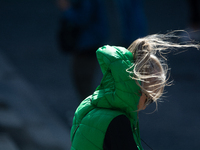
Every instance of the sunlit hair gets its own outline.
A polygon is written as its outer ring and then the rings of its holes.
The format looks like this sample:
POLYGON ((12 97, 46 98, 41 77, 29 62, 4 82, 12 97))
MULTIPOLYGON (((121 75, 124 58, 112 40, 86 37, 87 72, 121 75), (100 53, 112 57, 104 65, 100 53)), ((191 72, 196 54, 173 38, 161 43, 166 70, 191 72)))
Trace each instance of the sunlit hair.
POLYGON ((155 34, 147 36, 143 38, 140 38, 133 42, 128 48, 129 51, 133 54, 134 60, 134 65, 126 71, 129 71, 132 75, 131 77, 136 80, 137 84, 141 87, 142 92, 146 94, 149 97, 155 102, 163 95, 164 87, 168 85, 170 85, 168 81, 168 77, 169 77, 168 73, 169 69, 167 63, 166 64, 167 59, 163 56, 166 54, 171 50, 173 50, 179 48, 183 48, 194 47, 198 49, 200 46, 191 41, 186 43, 180 43, 174 42, 174 41, 179 39, 180 37, 174 34, 181 31, 174 31, 167 34, 155 34))

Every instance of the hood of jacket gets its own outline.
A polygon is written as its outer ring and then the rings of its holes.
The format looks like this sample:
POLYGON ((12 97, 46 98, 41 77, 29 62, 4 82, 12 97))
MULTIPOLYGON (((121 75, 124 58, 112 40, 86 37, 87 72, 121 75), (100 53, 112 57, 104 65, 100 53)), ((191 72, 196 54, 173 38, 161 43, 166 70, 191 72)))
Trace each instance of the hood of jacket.
POLYGON ((140 87, 137 85, 135 80, 131 78, 131 73, 126 70, 134 69, 133 68, 133 63, 134 65, 133 57, 132 53, 127 50, 126 48, 106 45, 100 48, 96 51, 98 61, 102 71, 103 75, 102 81, 95 91, 92 96, 91 103, 94 106, 100 108, 104 108, 108 109, 119 110, 125 112, 130 119, 134 121, 133 124, 136 123, 137 117, 138 108, 137 107, 141 95, 140 92, 140 87))

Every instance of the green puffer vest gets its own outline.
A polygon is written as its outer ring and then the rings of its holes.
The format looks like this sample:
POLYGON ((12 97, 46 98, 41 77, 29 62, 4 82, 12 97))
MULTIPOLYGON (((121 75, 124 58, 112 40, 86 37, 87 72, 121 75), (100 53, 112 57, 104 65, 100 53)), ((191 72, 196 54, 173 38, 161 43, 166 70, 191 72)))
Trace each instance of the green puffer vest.
POLYGON ((110 123, 115 117, 123 114, 127 116, 131 123, 134 138, 136 145, 137 143, 138 150, 142 150, 140 138, 138 120, 137 111, 137 107, 140 97, 140 88, 133 79, 130 78, 130 73, 126 72, 133 64, 133 54, 126 49, 122 47, 106 46, 100 47, 96 52, 99 63, 103 74, 103 78, 100 84, 92 95, 86 98, 79 106, 76 110, 71 131, 71 141, 72 143, 71 150, 103 150, 104 138, 108 127, 110 123))

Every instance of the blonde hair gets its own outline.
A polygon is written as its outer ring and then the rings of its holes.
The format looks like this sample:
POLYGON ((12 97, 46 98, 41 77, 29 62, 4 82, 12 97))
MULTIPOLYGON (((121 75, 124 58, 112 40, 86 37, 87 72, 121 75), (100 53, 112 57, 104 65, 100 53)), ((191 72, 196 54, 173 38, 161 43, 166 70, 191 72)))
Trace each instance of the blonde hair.
POLYGON ((178 48, 183 48, 194 47, 198 49, 200 45, 196 44, 192 41, 185 43, 179 43, 173 42, 173 40, 181 38, 180 36, 175 35, 175 33, 180 32, 185 32, 183 31, 175 31, 165 34, 155 34, 140 38, 134 41, 128 48, 128 49, 133 55, 134 61, 134 65, 130 68, 127 70, 134 75, 131 77, 136 80, 137 84, 141 87, 142 92, 143 92, 155 102, 163 95, 164 87, 168 85, 170 85, 168 81, 168 70, 169 70, 168 66, 166 62, 167 60, 164 56, 164 54, 166 54, 171 50, 178 48))

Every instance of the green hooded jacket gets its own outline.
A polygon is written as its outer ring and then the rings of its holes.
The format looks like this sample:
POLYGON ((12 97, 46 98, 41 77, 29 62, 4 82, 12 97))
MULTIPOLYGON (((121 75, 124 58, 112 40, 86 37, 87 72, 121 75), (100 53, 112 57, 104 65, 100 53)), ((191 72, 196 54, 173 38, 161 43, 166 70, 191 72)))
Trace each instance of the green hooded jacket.
POLYGON ((120 115, 126 115, 129 119, 131 123, 133 134, 134 139, 137 146, 139 150, 142 150, 139 131, 137 106, 141 95, 139 91, 140 91, 140 87, 137 85, 135 80, 131 79, 130 74, 127 70, 133 65, 133 54, 126 49, 122 47, 106 46, 100 47, 96 52, 98 61, 101 68, 103 74, 103 78, 100 84, 92 95, 88 97, 80 104, 75 113, 71 130, 71 141, 72 143, 71 150, 103 150, 103 145, 106 132, 109 125, 112 120, 116 117, 120 115))

